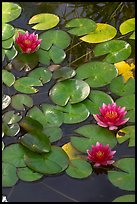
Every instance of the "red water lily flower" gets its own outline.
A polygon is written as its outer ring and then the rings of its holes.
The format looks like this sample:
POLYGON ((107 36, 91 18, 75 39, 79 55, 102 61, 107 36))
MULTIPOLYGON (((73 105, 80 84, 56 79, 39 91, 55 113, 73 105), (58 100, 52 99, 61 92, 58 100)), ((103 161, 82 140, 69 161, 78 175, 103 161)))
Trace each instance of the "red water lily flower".
POLYGON ((129 119, 130 118, 124 118, 125 114, 126 116, 127 111, 125 111, 125 107, 120 108, 122 107, 116 105, 116 103, 110 104, 107 105, 103 103, 103 106, 99 108, 100 112, 100 116, 99 114, 93 114, 93 115, 96 120, 98 125, 104 127, 108 127, 110 131, 111 130, 115 130, 118 129, 118 125, 119 126, 126 123, 129 119))
POLYGON ((43 39, 38 39, 38 34, 33 33, 31 34, 30 35, 28 31, 26 31, 25 34, 22 34, 19 32, 18 36, 15 40, 15 41, 21 49, 23 53, 34 53, 38 47, 42 40, 43 39))
POLYGON ((114 160, 111 160, 116 152, 117 151, 111 151, 110 146, 109 148, 109 144, 103 146, 103 144, 102 144, 98 142, 97 142, 95 146, 93 144, 92 146, 92 150, 87 150, 88 156, 87 158, 92 162, 93 162, 95 167, 98 167, 102 165, 105 166, 110 165, 114 163, 114 160))

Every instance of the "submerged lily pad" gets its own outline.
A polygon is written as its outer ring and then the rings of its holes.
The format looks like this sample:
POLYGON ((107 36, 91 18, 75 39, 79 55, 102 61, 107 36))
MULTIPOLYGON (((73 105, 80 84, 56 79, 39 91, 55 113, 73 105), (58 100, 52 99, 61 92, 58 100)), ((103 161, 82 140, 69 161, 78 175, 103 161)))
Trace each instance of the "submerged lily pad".
POLYGON ((2 70, 2 81, 9 87, 13 85, 15 81, 15 76, 10 72, 6 70, 2 70))
POLYGON ((111 63, 103 62, 96 61, 94 62, 89 62, 79 66, 76 71, 76 78, 84 80, 88 83, 90 87, 99 87, 104 86, 110 83, 114 77, 115 78, 117 75, 117 70, 114 65, 110 64, 111 63))
POLYGON ((53 74, 53 78, 59 80, 57 81, 61 81, 74 77, 76 74, 75 70, 70 67, 61 67, 61 68, 54 71, 53 74))
POLYGON ((11 101, 11 105, 14 109, 21 110, 25 110, 25 109, 24 105, 30 108, 33 106, 33 100, 30 96, 23 94, 17 94, 13 96, 12 97, 11 101))
POLYGON ((116 28, 115 28, 112 26, 108 24, 101 23, 97 23, 97 26, 95 30, 80 38, 80 40, 90 43, 98 43, 110 40, 114 38, 116 36, 117 32, 116 28))
POLYGON ((71 142, 74 147, 80 151, 86 153, 87 149, 91 149, 91 145, 96 145, 96 142, 99 142, 103 144, 104 145, 109 144, 111 148, 115 146, 117 142, 116 138, 115 137, 114 133, 113 133, 107 129, 97 126, 99 125, 94 125, 92 124, 90 125, 86 125, 79 128, 74 131, 75 132, 83 136, 84 137, 76 136, 77 137, 72 136, 71 138, 71 142))
POLYGON ((36 30, 47 30, 52 28, 56 26, 59 22, 59 17, 56 15, 48 13, 43 13, 35 15, 34 16, 30 18, 29 23, 30 24, 37 24, 32 27, 32 28, 36 30))
POLYGON ((71 29, 67 31, 71 34, 73 34, 79 36, 81 36, 89 33, 95 30, 96 28, 96 24, 93 20, 86 18, 77 18, 70 20, 66 25, 65 27, 67 28, 71 28, 71 29))
POLYGON ((64 81, 56 83, 52 88, 49 93, 49 95, 53 102, 57 104, 57 105, 64 106, 68 103, 68 101, 72 104, 81 102, 82 101, 87 98, 90 92, 90 88, 88 84, 85 82, 81 80, 73 79, 69 79, 64 81))
POLYGON ((113 200, 112 202, 135 202, 135 195, 131 194, 127 195, 120 196, 113 200))
POLYGON ((97 45, 94 49, 94 55, 97 56, 106 55, 107 53, 107 55, 104 59, 105 62, 111 63, 115 63, 120 62, 120 61, 125 60, 130 56, 131 52, 131 45, 125 41, 121 40, 110 40, 112 41, 105 42, 97 45))
POLYGON ((121 159, 115 162, 114 165, 115 166, 119 168, 125 172, 119 171, 108 171, 108 178, 111 183, 115 186, 121 189, 130 191, 134 191, 135 189, 135 159, 133 158, 125 158, 121 159))
POLYGON ((43 154, 38 154, 31 152, 27 153, 25 156, 25 161, 27 166, 37 172, 44 174, 55 174, 59 173, 63 171, 67 168, 69 160, 67 155, 62 148, 55 146, 51 146, 51 151, 49 153, 43 154))

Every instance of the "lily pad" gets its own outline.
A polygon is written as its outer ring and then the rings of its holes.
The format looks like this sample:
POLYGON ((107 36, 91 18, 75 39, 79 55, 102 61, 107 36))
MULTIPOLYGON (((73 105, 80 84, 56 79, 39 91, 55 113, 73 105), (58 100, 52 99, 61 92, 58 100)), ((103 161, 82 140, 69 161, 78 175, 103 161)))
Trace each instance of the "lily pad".
POLYGON ((6 95, 5 94, 2 98, 2 110, 8 107, 11 102, 11 100, 10 96, 6 95))
POLYGON ((43 13, 35 15, 29 20, 29 24, 37 24, 32 27, 32 28, 36 30, 47 30, 52 28, 56 26, 59 22, 59 17, 56 15, 48 13, 43 13))
POLYGON ((69 35, 64 31, 60 30, 50 30, 46 32, 45 32, 41 34, 40 34, 39 38, 43 40, 42 41, 40 45, 40 49, 41 48, 45 50, 49 50, 50 49, 52 45, 54 45, 62 49, 64 49, 68 47, 70 43, 71 39, 69 35))
POLYGON ((38 79, 44 84, 50 81, 52 76, 52 74, 47 68, 43 67, 37 67, 39 68, 35 68, 35 70, 31 71, 28 75, 28 77, 32 77, 38 79))
POLYGON ((120 196, 113 200, 112 202, 135 202, 135 195, 131 194, 127 195, 120 196))
POLYGON ((24 105, 30 108, 33 106, 33 100, 30 96, 23 94, 17 94, 13 96, 12 95, 11 104, 11 105, 14 109, 19 110, 25 110, 25 109, 24 105))
POLYGON ((56 64, 60 63, 65 59, 66 55, 66 54, 63 49, 60 48, 54 45, 50 48, 49 53, 49 55, 53 62, 56 64))
POLYGON ((120 25, 119 29, 122 35, 124 35, 130 32, 135 30, 135 18, 130 18, 132 19, 129 19, 125 21, 120 25))
POLYGON ((12 37, 13 36, 15 31, 13 26, 9 24, 2 24, 2 41, 5 40, 6 40, 12 37))
POLYGON ((20 179, 24 181, 26 181, 30 182, 38 180, 43 177, 43 174, 42 174, 35 172, 29 168, 27 167, 23 167, 25 168, 18 168, 17 171, 17 175, 19 178, 20 179))
POLYGON ((18 91, 22 93, 30 94, 33 93, 38 93, 36 92, 40 91, 32 86, 42 86, 42 85, 41 81, 32 77, 22 77, 18 79, 17 79, 14 84, 14 88, 18 91))
POLYGON ((108 54, 104 59, 105 62, 112 63, 116 63, 122 61, 122 60, 126 60, 131 54, 131 45, 125 41, 121 40, 110 40, 112 41, 105 42, 97 45, 94 49, 94 54, 95 56, 99 56, 108 54))
POLYGON ((121 189, 130 191, 134 191, 135 189, 135 159, 133 158, 125 158, 121 159, 115 162, 114 165, 115 166, 124 171, 125 172, 119 171, 108 171, 108 178, 111 183, 115 186, 121 189))
POLYGON ((110 40, 114 38, 116 36, 117 32, 116 28, 115 28, 112 26, 108 24, 101 23, 97 23, 97 26, 95 30, 80 38, 80 40, 90 43, 98 43, 110 40))
POLYGON ((15 136, 19 133, 20 129, 20 126, 16 123, 9 125, 8 125, 5 123, 3 123, 2 127, 5 135, 8 136, 15 136))
POLYGON ((96 61, 94 62, 89 62, 79 66, 76 71, 76 78, 80 79, 85 80, 85 82, 89 84, 90 87, 100 87, 104 86, 108 84, 112 81, 112 79, 116 77, 118 73, 117 74, 117 70, 114 65, 110 64, 111 63, 103 62, 96 61))
POLYGON ((80 151, 86 153, 87 149, 91 149, 91 145, 96 145, 96 142, 102 143, 104 145, 109 144, 112 149, 115 145, 116 145, 117 141, 115 137, 114 133, 113 133, 107 129, 97 126, 99 125, 94 125, 93 124, 89 125, 86 125, 79 128, 74 131, 84 137, 77 136, 75 137, 71 137, 71 142, 74 147, 80 151))
POLYGON ((90 112, 91 114, 95 114, 100 113, 99 108, 100 107, 104 104, 102 103, 109 104, 114 103, 114 102, 110 95, 106 94, 105 92, 97 90, 92 90, 88 97, 90 99, 87 99, 83 102, 84 104, 90 112))
POLYGON ((20 16, 21 12, 21 10, 22 10, 20 6, 14 3, 6 2, 2 2, 2 22, 9 22, 13 20, 14 20, 20 16))
POLYGON ((13 43, 13 37, 10 38, 6 40, 2 40, 2 48, 5 49, 10 49, 12 47, 13 43))
POLYGON ((120 76, 115 78, 111 81, 110 88, 111 92, 112 92, 119 96, 124 96, 129 95, 135 92, 135 80, 132 78, 130 78, 125 84, 125 81, 123 77, 124 76, 120 76))
POLYGON ((90 88, 88 84, 85 82, 81 80, 73 79, 69 79, 64 81, 56 83, 52 88, 49 93, 49 95, 53 102, 57 104, 57 105, 64 106, 68 103, 68 101, 72 104, 81 102, 82 101, 87 98, 90 92, 90 88))
POLYGON ((9 87, 13 85, 15 81, 15 76, 10 72, 6 70, 2 70, 2 81, 9 87))
POLYGON ((2 117, 3 121, 8 124, 12 124, 16 123, 20 121, 22 117, 20 114, 21 113, 15 113, 15 111, 9 111, 5 113, 4 113, 2 117))
POLYGON ((11 187, 13 186, 17 183, 18 179, 16 172, 16 167, 11 164, 4 162, 2 162, 2 187, 11 187))
POLYGON ((2 156, 2 161, 11 164, 16 167, 25 167, 26 165, 24 161, 24 157, 25 151, 24 147, 20 144, 13 144, 9 145, 6 147, 5 148, 3 151, 2 156))
POLYGON ((41 49, 40 48, 37 52, 37 53, 39 57, 39 61, 41 64, 48 65, 50 62, 50 57, 48 51, 41 49))
POLYGON ((4 50, 6 57, 7 55, 8 60, 12 60, 16 57, 18 53, 15 47, 13 45, 10 49, 6 49, 4 50))
POLYGON ((129 142, 128 146, 130 147, 135 146, 135 126, 128 126, 124 128, 123 128, 118 131, 116 137, 119 144, 120 142, 120 144, 126 141, 127 140, 129 140, 129 142), (122 133, 123 136, 121 136, 122 133))
POLYGON ((70 67, 61 67, 61 68, 54 71, 53 74, 53 79, 58 79, 56 80, 61 81, 74 77, 76 74, 75 70, 70 67))
POLYGON ((92 167, 91 166, 87 161, 83 160, 79 160, 81 159, 77 160, 71 160, 71 161, 68 168, 67 167, 66 172, 70 177, 80 179, 88 177, 90 174, 91 176, 92 171, 92 167))
POLYGON ((61 139, 63 134, 62 130, 60 129, 62 128, 51 126, 51 127, 47 125, 48 126, 44 126, 43 132, 47 135, 51 143, 55 142, 61 139))
POLYGON ((65 28, 66 26, 66 28, 70 28, 72 29, 68 30, 69 33, 74 35, 81 36, 89 33, 95 30, 96 28, 96 24, 93 20, 86 18, 76 18, 71 20, 66 24, 65 28))
POLYGON ((68 164, 69 160, 67 155, 62 148, 55 146, 51 146, 51 151, 49 153, 43 154, 38 154, 31 152, 30 153, 25 155, 25 161, 27 166, 33 170, 40 173, 45 174, 56 174, 61 172, 65 170, 68 166, 68 164))

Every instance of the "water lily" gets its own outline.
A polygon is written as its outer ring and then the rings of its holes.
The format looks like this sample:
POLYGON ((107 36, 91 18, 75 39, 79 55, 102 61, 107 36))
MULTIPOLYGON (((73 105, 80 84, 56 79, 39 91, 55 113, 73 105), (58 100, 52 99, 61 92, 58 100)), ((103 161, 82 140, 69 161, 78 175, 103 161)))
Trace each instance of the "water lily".
POLYGON ((113 164, 116 161, 112 160, 111 160, 116 152, 117 151, 111 151, 110 146, 109 148, 109 144, 104 145, 98 142, 97 142, 95 146, 93 145, 92 144, 92 148, 91 150, 87 150, 88 157, 87 158, 92 162, 93 162, 95 167, 98 167, 102 165, 105 166, 113 164))
POLYGON ((15 40, 15 41, 21 49, 23 53, 34 53, 36 51, 42 40, 43 39, 38 39, 38 34, 33 33, 31 34, 27 31, 26 30, 25 34, 21 34, 19 31, 18 37, 15 40))
POLYGON ((120 108, 122 107, 116 105, 116 103, 110 104, 107 105, 103 103, 102 107, 99 107, 100 113, 101 114, 93 114, 93 115, 96 120, 98 125, 104 127, 108 127, 110 131, 111 130, 115 130, 119 128, 117 127, 124 124, 130 119, 128 118, 124 118, 125 114, 126 116, 127 111, 125 111, 125 107, 120 108))

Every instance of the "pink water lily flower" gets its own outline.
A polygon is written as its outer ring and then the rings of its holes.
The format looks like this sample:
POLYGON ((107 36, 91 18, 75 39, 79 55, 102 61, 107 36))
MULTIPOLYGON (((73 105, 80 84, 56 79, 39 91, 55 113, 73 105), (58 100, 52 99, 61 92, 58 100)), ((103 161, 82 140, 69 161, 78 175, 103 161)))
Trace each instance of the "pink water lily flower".
POLYGON ((126 116, 127 111, 125 111, 125 107, 120 108, 122 107, 116 105, 116 103, 110 104, 107 105, 103 103, 103 106, 99 108, 100 112, 100 114, 93 114, 93 116, 96 120, 98 125, 104 127, 108 127, 110 131, 111 130, 115 130, 118 129, 118 125, 119 126, 126 123, 129 119, 130 118, 124 118, 125 114, 126 116))
POLYGON ((23 53, 34 53, 36 51, 42 40, 43 39, 38 39, 38 34, 33 33, 31 34, 30 35, 28 31, 26 31, 25 34, 21 34, 19 31, 18 36, 15 40, 15 41, 21 49, 23 53))
POLYGON ((116 161, 112 160, 111 160, 116 152, 117 151, 111 151, 111 150, 109 146, 109 144, 104 145, 98 142, 97 142, 95 146, 93 145, 92 144, 92 148, 91 150, 87 150, 88 157, 87 157, 92 163, 93 161, 94 166, 97 167, 101 166, 101 165, 105 166, 113 164, 116 161))

